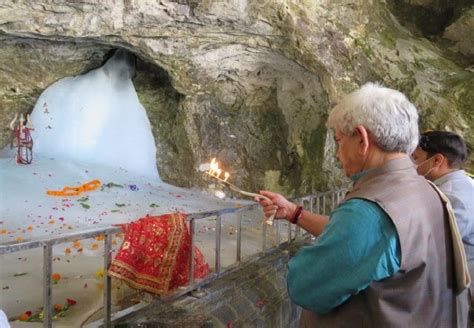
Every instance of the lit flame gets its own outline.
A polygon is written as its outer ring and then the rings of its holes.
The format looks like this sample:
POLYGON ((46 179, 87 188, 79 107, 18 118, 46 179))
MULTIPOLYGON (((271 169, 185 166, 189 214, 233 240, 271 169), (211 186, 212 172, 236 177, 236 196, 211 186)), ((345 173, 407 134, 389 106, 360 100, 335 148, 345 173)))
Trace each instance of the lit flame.
MULTIPOLYGON (((242 190, 234 185, 228 181, 230 175, 228 172, 224 172, 224 176, 223 180, 220 176, 223 171, 219 167, 219 165, 215 158, 212 158, 211 162, 210 162, 208 174, 213 177, 225 183, 233 190, 248 197, 256 197, 262 199, 271 200, 263 195, 258 194, 249 192, 242 190)), ((265 223, 269 225, 273 225, 274 214, 267 219, 266 219, 265 223)), ((217 191, 216 194, 217 197, 222 198, 226 196, 221 191, 217 191)))
POLYGON ((221 173, 223 172, 219 167, 219 165, 215 158, 213 158, 210 163, 210 167, 208 173, 208 174, 226 182, 230 176, 231 175, 227 172, 224 172, 224 179, 220 178, 221 173))

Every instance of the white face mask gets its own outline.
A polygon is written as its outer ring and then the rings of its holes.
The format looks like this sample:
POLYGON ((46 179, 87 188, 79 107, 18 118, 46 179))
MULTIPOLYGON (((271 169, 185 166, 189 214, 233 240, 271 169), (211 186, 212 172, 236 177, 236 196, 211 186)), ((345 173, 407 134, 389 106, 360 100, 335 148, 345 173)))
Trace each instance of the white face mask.
MULTIPOLYGON (((426 163, 432 159, 434 157, 430 157, 428 158, 422 162, 416 165, 416 169, 418 169, 418 168, 426 163)), ((431 167, 424 175, 423 173, 423 177, 427 178, 425 177, 436 167, 431 167)))

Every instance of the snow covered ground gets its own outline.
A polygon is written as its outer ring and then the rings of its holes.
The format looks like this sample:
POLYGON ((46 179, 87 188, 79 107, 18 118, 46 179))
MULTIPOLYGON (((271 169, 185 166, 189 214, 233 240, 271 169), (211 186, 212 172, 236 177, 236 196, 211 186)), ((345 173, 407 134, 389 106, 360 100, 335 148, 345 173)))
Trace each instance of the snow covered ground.
MULTIPOLYGON (((174 187, 157 179, 135 176, 119 168, 63 162, 48 158, 36 158, 31 165, 17 165, 13 157, 0 158, 1 197, 0 208, 0 244, 7 244, 58 236, 64 233, 78 232, 87 229, 102 227, 131 221, 147 215, 157 215, 177 211, 192 213, 242 206, 253 202, 237 200, 221 200, 209 193, 174 187), (94 179, 98 179, 103 183, 101 188, 72 197, 48 196, 45 191, 61 189, 65 186, 77 186, 94 179)), ((102 243, 99 239, 56 245, 53 251, 53 272, 61 273, 61 280, 53 289, 54 303, 63 304, 67 298, 74 298, 80 305, 69 310, 76 320, 82 319, 100 307, 102 281, 95 276, 102 265, 102 243)), ((1 290, 0 307, 11 317, 16 317, 25 311, 38 309, 42 303, 42 249, 24 251, 1 256, 0 285, 1 290)), ((244 236, 243 255, 257 254, 261 246, 258 240, 261 223, 262 214, 259 209, 243 213, 244 236)), ((212 268, 214 261, 215 222, 211 219, 199 220, 196 229, 196 241, 212 268)), ((224 266, 232 264, 235 260, 236 230, 236 215, 227 215, 223 219, 222 241, 224 266)), ((120 246, 121 239, 117 237, 113 242, 116 247, 120 246)))

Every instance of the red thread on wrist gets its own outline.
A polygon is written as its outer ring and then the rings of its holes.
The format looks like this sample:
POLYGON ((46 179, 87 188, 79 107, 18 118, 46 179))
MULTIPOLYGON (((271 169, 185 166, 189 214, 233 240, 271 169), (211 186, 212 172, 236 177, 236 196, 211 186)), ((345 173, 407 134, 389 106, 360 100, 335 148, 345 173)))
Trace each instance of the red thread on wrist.
POLYGON ((293 223, 293 220, 298 209, 298 205, 292 213, 291 216, 288 217, 288 221, 291 223, 293 223))
POLYGON ((304 209, 302 208, 304 207, 299 207, 301 208, 301 212, 300 210, 298 214, 297 212, 297 215, 294 221, 294 224, 298 224, 299 219, 300 219, 303 214, 304 209))
POLYGON ((302 206, 298 206, 292 216, 290 222, 293 224, 297 224, 298 221, 302 213, 303 209, 303 207, 302 206))

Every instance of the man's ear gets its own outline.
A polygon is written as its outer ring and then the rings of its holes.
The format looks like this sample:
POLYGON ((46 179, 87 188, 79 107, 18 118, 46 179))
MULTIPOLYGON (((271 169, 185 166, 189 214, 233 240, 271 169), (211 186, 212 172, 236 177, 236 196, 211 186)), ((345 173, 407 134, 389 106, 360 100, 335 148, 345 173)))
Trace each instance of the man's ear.
POLYGON ((444 155, 438 153, 433 156, 433 162, 434 166, 439 167, 440 167, 445 161, 447 165, 447 160, 444 155))
POLYGON ((359 125, 355 127, 355 132, 358 136, 360 145, 359 150, 361 154, 366 154, 368 151, 371 140, 370 139, 369 133, 365 127, 361 125, 359 125))

